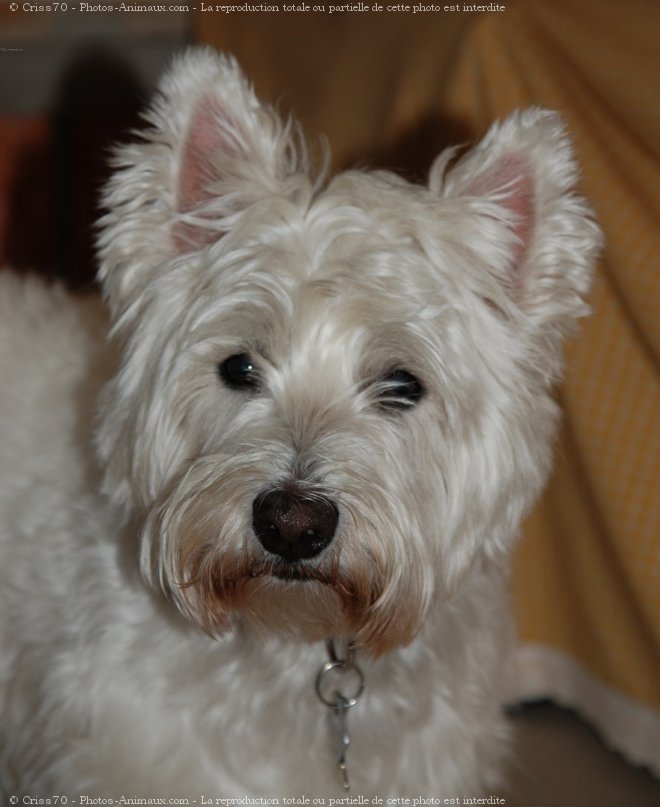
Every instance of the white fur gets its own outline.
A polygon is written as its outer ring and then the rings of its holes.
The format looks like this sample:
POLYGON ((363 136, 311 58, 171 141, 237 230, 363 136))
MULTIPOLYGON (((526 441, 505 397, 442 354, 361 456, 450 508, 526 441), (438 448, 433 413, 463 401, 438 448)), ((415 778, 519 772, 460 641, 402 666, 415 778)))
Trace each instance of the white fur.
POLYGON ((322 707, 312 689, 328 636, 354 636, 366 682, 365 696, 349 713, 349 767, 354 793, 446 797, 480 794, 499 783, 508 728, 499 708, 510 632, 506 589, 508 558, 521 522, 547 477, 557 413, 550 391, 561 370, 561 340, 585 311, 583 300, 601 238, 584 202, 574 194, 577 170, 559 117, 536 109, 514 114, 450 168, 454 153, 439 156, 426 189, 384 173, 345 172, 329 181, 313 171, 299 132, 258 102, 233 60, 201 49, 175 63, 148 115, 151 127, 142 141, 118 150, 99 241, 100 271, 112 319, 113 348, 104 343, 105 317, 100 304, 6 274, 0 277, 0 481, 0 791, 5 795, 167 796, 336 795, 342 793, 322 707), (252 500, 273 485, 293 482, 314 495, 331 495, 340 512, 336 535, 324 553, 300 565, 320 580, 284 580, 269 573, 271 560, 252 531, 252 500), (404 368, 422 380, 426 395, 407 409, 387 410, 379 404, 388 372, 404 368), (228 389, 218 377, 217 365, 237 352, 253 356, 262 382, 257 393, 228 389), (91 447, 96 396, 106 379, 96 431, 99 465, 91 447))

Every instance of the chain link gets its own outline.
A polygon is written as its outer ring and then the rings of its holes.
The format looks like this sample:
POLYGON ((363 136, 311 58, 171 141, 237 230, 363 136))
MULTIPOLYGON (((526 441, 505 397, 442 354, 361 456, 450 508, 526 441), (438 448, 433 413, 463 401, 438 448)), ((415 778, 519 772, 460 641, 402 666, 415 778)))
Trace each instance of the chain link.
POLYGON ((344 653, 339 653, 334 639, 328 639, 326 645, 329 659, 322 666, 317 676, 315 688, 318 697, 329 710, 327 714, 333 748, 345 792, 351 791, 346 760, 346 754, 351 743, 346 718, 347 710, 357 704, 364 691, 364 675, 355 662, 355 644, 350 640, 345 641, 344 653), (346 675, 352 676, 353 680, 352 692, 343 692, 339 685, 339 681, 335 681, 336 686, 331 686, 331 678, 339 676, 339 680, 346 675))
POLYGON ((360 699, 364 691, 364 675, 355 662, 355 645, 351 640, 347 641, 344 656, 338 654, 334 639, 329 639, 326 643, 329 660, 323 664, 317 676, 315 689, 318 697, 325 705, 331 708, 335 707, 337 696, 341 696, 345 702, 347 708, 353 707, 360 699), (333 676, 341 678, 351 676, 355 679, 352 694, 343 691, 338 685, 333 688, 330 695, 328 695, 329 683, 333 676))

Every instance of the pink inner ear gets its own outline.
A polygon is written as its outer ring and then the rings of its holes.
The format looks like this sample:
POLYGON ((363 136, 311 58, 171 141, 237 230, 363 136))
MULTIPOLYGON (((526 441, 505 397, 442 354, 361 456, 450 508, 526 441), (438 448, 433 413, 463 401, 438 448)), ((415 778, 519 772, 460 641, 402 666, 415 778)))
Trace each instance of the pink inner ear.
POLYGON ((516 220, 510 228, 517 239, 512 249, 510 268, 510 288, 514 295, 522 291, 524 284, 522 268, 532 243, 535 211, 534 192, 534 185, 531 168, 527 160, 521 155, 510 154, 502 157, 497 164, 487 171, 473 184, 469 187, 469 193, 485 196, 500 192, 504 196, 498 204, 515 214, 516 220))
MULTIPOLYGON (((190 212, 213 197, 208 187, 218 177, 213 165, 214 156, 220 154, 236 156, 236 145, 232 141, 228 131, 232 123, 223 123, 224 113, 217 99, 210 97, 205 97, 200 100, 197 109, 191 119, 185 145, 183 150, 178 180, 177 212, 183 213, 190 212)), ((176 247, 180 251, 205 245, 217 239, 217 235, 210 230, 186 224, 178 224, 174 226, 173 236, 176 247)))

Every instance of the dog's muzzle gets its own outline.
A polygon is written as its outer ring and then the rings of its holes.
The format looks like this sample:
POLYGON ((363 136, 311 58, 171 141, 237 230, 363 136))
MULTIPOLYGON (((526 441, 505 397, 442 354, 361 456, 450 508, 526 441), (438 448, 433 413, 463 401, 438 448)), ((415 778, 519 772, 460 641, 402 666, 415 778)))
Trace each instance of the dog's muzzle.
POLYGON ((322 496, 301 492, 294 489, 277 488, 261 494, 254 499, 252 527, 256 536, 266 551, 277 556, 290 563, 314 557, 320 553, 331 543, 336 530, 338 519, 338 509, 333 502, 322 496))

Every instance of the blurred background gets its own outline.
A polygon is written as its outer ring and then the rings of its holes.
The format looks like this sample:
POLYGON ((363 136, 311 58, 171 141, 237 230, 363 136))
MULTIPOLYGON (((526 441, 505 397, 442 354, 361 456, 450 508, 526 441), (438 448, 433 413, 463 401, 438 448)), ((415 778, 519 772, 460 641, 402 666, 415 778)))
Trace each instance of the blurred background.
POLYGON ((511 665, 511 718, 520 729, 507 803, 512 807, 648 807, 660 805, 660 390, 658 379, 660 311, 660 2, 654 0, 513 0, 474 11, 474 5, 437 3, 434 10, 407 10, 331 11, 330 3, 305 11, 270 10, 230 12, 217 4, 179 3, 180 11, 83 11, 79 4, 0 3, 0 261, 19 270, 40 272, 82 291, 94 288, 94 225, 110 147, 141 125, 139 114, 173 54, 195 42, 235 53, 261 97, 301 120, 311 138, 328 137, 336 169, 350 164, 391 168, 412 179, 423 178, 434 156, 446 145, 475 140, 496 119, 517 108, 536 104, 562 111, 583 170, 581 184, 605 231, 606 245, 591 300, 593 314, 569 347, 566 379, 559 393, 565 416, 556 454, 556 468, 546 494, 528 521, 516 560, 513 590, 520 645, 511 665))

